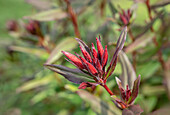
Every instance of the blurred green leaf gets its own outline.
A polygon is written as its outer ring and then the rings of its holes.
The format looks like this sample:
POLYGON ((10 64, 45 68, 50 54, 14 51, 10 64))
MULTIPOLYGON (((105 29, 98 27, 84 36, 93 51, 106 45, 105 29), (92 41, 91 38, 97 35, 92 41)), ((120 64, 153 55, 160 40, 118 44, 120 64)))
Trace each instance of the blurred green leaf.
POLYGON ((61 41, 61 42, 57 44, 55 48, 51 53, 48 59, 47 60, 46 64, 51 64, 58 60, 63 54, 62 55, 61 51, 70 51, 76 47, 78 43, 77 42, 75 39, 71 38, 67 38, 61 41))
POLYGON ((86 91, 82 90, 78 90, 77 92, 80 97, 85 101, 89 103, 93 110, 94 111, 99 115, 120 115, 121 113, 120 109, 118 109, 115 105, 103 102, 102 100, 95 96, 91 94, 86 91))
POLYGON ((140 74, 142 77, 142 79, 146 79, 150 77, 159 69, 160 65, 161 64, 157 61, 149 61, 149 62, 141 64, 141 65, 136 67, 138 68, 135 70, 137 70, 137 74, 140 74))
POLYGON ((31 80, 23 84, 23 85, 16 89, 16 92, 20 93, 21 92, 33 89, 34 88, 36 88, 40 86, 48 84, 55 79, 54 78, 53 76, 49 74, 49 75, 42 78, 39 78, 31 80))
POLYGON ((9 49, 13 51, 17 51, 21 52, 35 55, 41 58, 45 58, 48 57, 49 54, 44 50, 39 48, 32 48, 26 47, 14 46, 10 46, 9 49))
POLYGON ((67 89, 73 92, 75 92, 79 89, 75 86, 70 84, 66 84, 65 87, 67 89))
POLYGON ((52 9, 50 10, 45 11, 35 14, 36 15, 27 16, 23 17, 26 19, 30 19, 40 21, 48 21, 59 20, 67 17, 67 13, 63 11, 60 9, 52 9))
POLYGON ((42 0, 44 1, 40 0, 25 0, 26 2, 32 5, 36 8, 42 10, 46 10, 51 8, 52 6, 52 4, 48 1, 46 1, 42 0))
POLYGON ((127 47, 125 48, 125 52, 128 53, 130 53, 138 49, 146 46, 151 42, 152 42, 152 37, 153 39, 154 34, 149 33, 144 35, 143 36, 138 39, 137 39, 127 47))
POLYGON ((54 89, 48 89, 50 90, 47 89, 45 90, 40 92, 34 96, 31 100, 32 103, 35 104, 41 101, 50 96, 55 94, 56 93, 54 89))
POLYGON ((144 95, 149 96, 161 95, 161 94, 165 93, 166 90, 164 86, 160 85, 156 86, 147 85, 145 84, 142 88, 142 90, 141 90, 144 95))

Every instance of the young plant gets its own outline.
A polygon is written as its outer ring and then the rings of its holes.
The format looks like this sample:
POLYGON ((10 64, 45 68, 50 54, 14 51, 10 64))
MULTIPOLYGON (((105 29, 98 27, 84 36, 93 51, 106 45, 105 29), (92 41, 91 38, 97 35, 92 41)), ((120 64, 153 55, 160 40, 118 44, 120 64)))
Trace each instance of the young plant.
POLYGON ((107 45, 106 45, 104 50, 99 39, 97 37, 96 39, 97 47, 97 51, 95 48, 93 42, 92 45, 92 49, 91 49, 81 40, 77 38, 76 39, 80 45, 80 48, 84 58, 78 54, 76 53, 77 56, 74 55, 70 53, 63 51, 61 52, 69 59, 65 59, 67 60, 78 68, 76 71, 80 73, 84 74, 84 76, 88 76, 87 78, 91 80, 91 81, 84 80, 84 78, 82 79, 81 77, 77 78, 74 77, 76 76, 71 76, 69 75, 71 74, 76 72, 75 71, 75 69, 69 69, 69 72, 71 73, 68 75, 63 71, 59 71, 64 69, 63 68, 68 71, 68 68, 62 66, 60 65, 45 64, 48 68, 62 75, 71 82, 80 84, 79 89, 85 89, 86 87, 90 87, 94 85, 100 85, 104 87, 110 95, 114 95, 114 93, 107 87, 106 82, 109 77, 110 77, 114 70, 117 62, 118 53, 121 51, 124 45, 125 39, 126 41, 127 27, 125 27, 121 33, 121 34, 118 40, 116 48, 115 53, 114 53, 108 68, 105 70, 108 58, 107 45))
POLYGON ((68 52, 62 51, 62 52, 67 58, 66 60, 73 64, 73 65, 77 67, 77 69, 73 69, 65 67, 61 65, 45 64, 45 66, 51 70, 56 72, 62 75, 68 80, 74 83, 80 84, 78 89, 85 89, 86 87, 90 87, 94 86, 99 85, 105 88, 105 89, 111 96, 114 100, 114 102, 120 109, 124 109, 127 108, 132 105, 134 101, 137 96, 139 87, 140 79, 140 77, 137 78, 134 83, 132 93, 128 86, 128 84, 126 89, 125 90, 121 84, 121 81, 117 78, 116 78, 121 94, 121 99, 117 98, 115 94, 110 90, 106 84, 108 78, 110 77, 114 70, 116 66, 118 55, 119 53, 122 49, 124 45, 126 38, 127 31, 127 27, 125 27, 121 33, 119 39, 118 38, 116 49, 111 60, 107 69, 106 68, 107 63, 108 59, 107 44, 104 49, 100 41, 100 35, 98 40, 98 38, 96 38, 97 51, 95 48, 93 42, 91 50, 81 39, 76 38, 80 46, 81 51, 84 57, 83 57, 76 53, 74 55, 68 52))

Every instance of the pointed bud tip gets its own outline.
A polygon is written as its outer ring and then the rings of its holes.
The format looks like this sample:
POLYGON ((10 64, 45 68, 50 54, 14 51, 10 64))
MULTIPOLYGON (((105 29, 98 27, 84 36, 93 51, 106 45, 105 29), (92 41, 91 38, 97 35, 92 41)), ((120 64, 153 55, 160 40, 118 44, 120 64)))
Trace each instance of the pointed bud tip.
POLYGON ((117 84, 121 83, 121 80, 117 77, 115 77, 117 84))

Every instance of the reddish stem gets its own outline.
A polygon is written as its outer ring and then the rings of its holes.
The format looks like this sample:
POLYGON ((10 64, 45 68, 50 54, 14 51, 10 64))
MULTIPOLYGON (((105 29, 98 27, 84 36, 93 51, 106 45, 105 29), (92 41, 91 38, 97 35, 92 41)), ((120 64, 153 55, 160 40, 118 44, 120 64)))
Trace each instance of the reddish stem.
POLYGON ((115 94, 108 88, 106 84, 105 84, 103 85, 102 85, 111 96, 115 94))
POLYGON ((50 50, 44 43, 44 38, 43 37, 39 37, 39 43, 47 52, 48 53, 50 54, 51 51, 50 50))
POLYGON ((65 0, 65 1, 67 5, 67 9, 73 24, 74 30, 76 36, 81 39, 81 38, 78 26, 77 17, 76 13, 74 12, 72 7, 69 1, 70 0, 65 0))

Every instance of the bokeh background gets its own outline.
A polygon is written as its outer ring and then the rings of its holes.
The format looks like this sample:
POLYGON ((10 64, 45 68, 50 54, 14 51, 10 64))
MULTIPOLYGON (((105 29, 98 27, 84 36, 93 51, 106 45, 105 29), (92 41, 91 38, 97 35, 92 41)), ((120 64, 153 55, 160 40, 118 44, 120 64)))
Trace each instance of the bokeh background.
MULTIPOLYGON (((77 90, 78 85, 67 81, 61 76, 47 69, 42 65, 45 63, 52 63, 64 65, 72 68, 76 68, 66 61, 61 53, 61 50, 65 50, 74 53, 75 51, 79 53, 78 45, 74 38, 79 37, 90 46, 91 42, 95 42, 95 37, 101 35, 103 47, 106 43, 109 47, 110 59, 114 52, 115 44, 120 34, 120 31, 124 25, 121 23, 118 12, 122 12, 122 9, 131 9, 133 14, 130 20, 130 24, 128 26, 133 34, 135 40, 131 39, 131 35, 128 34, 124 49, 129 59, 136 71, 137 75, 141 74, 142 78, 141 82, 139 95, 134 104, 139 104, 145 112, 142 114, 156 114, 152 111, 158 111, 156 115, 161 114, 168 115, 170 109, 170 105, 169 101, 170 97, 170 32, 170 6, 168 0, 150 0, 151 11, 152 19, 150 18, 145 0, 70 0, 71 6, 77 17, 78 31, 76 34, 74 19, 70 18, 66 2, 63 0, 0 0, 0 67, 0 115, 95 115, 95 109, 98 105, 92 106, 93 104, 90 99, 82 98, 74 92, 77 90), (25 27, 30 24, 30 20, 35 20, 39 22, 33 23, 33 27, 38 23, 38 28, 41 32, 41 35, 37 33, 33 34, 25 27), (9 25, 10 21, 17 22, 9 25), (11 30, 11 25, 15 28, 11 30), (134 51, 136 53, 134 59, 134 51)), ((90 88, 86 90, 99 98, 105 102, 110 104, 115 108, 107 93, 101 87, 97 87, 93 92, 90 88)), ((115 72, 108 82, 109 87, 119 95, 118 89, 115 82, 114 76, 118 76, 122 73, 121 64, 117 64, 115 72)))

